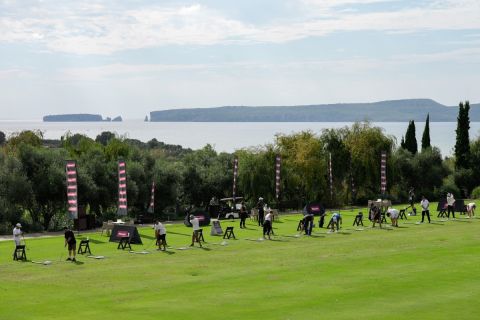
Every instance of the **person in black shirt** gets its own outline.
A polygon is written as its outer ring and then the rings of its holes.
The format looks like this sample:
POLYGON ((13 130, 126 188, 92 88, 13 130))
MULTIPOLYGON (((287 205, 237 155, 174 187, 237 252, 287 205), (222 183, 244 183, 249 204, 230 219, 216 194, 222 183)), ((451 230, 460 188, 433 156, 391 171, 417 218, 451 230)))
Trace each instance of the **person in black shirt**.
POLYGON ((248 215, 245 204, 246 203, 242 201, 241 205, 240 214, 240 228, 246 228, 245 223, 245 221, 248 215))
POLYGON ((75 262, 76 261, 75 256, 76 258, 76 240, 73 231, 71 230, 67 227, 64 228, 65 234, 64 232, 65 242, 65 246, 66 248, 68 244, 68 248, 69 256, 66 260, 75 262))
POLYGON ((258 201, 256 206, 258 210, 258 224, 259 226, 263 226, 264 220, 264 205, 265 205, 262 197, 260 197, 258 201))

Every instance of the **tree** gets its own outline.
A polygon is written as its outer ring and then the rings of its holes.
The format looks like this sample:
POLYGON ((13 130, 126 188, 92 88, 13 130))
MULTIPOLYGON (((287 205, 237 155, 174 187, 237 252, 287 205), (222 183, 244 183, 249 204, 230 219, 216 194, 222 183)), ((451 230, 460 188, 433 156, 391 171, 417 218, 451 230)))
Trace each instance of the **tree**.
POLYGON ((430 139, 429 119, 429 114, 427 114, 424 131, 422 137, 422 151, 424 151, 429 148, 431 148, 430 139))
POLYGON ((0 131, 0 146, 3 146, 4 145, 6 141, 6 137, 4 132, 0 131))
POLYGON ((455 155, 456 159, 455 164, 456 169, 462 168, 466 169, 470 167, 470 150, 469 131, 470 127, 469 112, 470 107, 469 104, 469 100, 464 103, 460 102, 459 107, 459 111, 457 121, 456 138, 455 151, 455 155))
POLYGON ((413 154, 416 154, 418 151, 418 147, 416 138, 415 125, 414 120, 410 120, 406 133, 405 138, 405 148, 413 154))

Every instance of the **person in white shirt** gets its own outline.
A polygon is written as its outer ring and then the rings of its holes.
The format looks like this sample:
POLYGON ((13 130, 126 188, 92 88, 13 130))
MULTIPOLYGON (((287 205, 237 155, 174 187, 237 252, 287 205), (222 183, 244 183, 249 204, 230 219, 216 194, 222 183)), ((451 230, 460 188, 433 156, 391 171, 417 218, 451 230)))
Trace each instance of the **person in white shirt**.
POLYGON ((389 216, 391 220, 392 226, 397 227, 398 227, 398 223, 399 211, 396 209, 390 207, 387 211, 387 216, 389 216))
POLYGON ((21 245, 21 237, 23 234, 22 230, 21 232, 21 227, 22 227, 20 223, 17 223, 14 229, 13 230, 13 238, 16 245, 17 246, 21 245))
POLYGON ((157 239, 158 250, 161 250, 161 246, 163 246, 163 251, 166 251, 166 244, 167 246, 166 239, 166 229, 164 225, 159 221, 157 220, 155 225, 154 226, 156 239, 157 239))
POLYGON ((266 234, 268 237, 268 239, 270 239, 270 235, 272 232, 272 223, 273 217, 272 212, 270 209, 264 219, 263 228, 263 235, 264 239, 266 234))
POLYGON ((473 203, 468 203, 466 207, 467 209, 468 218, 472 218, 473 214, 474 216, 474 211, 476 208, 476 204, 472 202, 473 203))
POLYGON ((194 216, 195 215, 190 215, 190 220, 189 220, 192 225, 193 230, 192 237, 192 242, 190 246, 194 246, 194 242, 198 242, 200 247, 202 247, 202 245, 199 236, 199 228, 200 230, 199 223, 199 219, 194 216))
POLYGON ((447 196, 447 214, 448 220, 450 217, 450 211, 452 214, 452 218, 455 219, 455 208, 454 210, 455 199, 452 193, 448 193, 447 196))
POLYGON ((429 209, 429 201, 424 197, 426 196, 422 196, 422 199, 420 204, 422 208, 422 219, 421 224, 422 222, 423 224, 425 215, 427 216, 429 224, 430 222, 431 224, 429 209))

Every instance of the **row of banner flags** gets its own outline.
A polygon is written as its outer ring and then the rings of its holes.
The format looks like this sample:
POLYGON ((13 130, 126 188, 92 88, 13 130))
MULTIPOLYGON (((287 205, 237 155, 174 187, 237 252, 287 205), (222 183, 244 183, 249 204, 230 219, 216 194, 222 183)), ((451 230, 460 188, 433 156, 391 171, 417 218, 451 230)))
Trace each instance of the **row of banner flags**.
MULTIPOLYGON (((78 219, 78 208, 77 169, 75 160, 66 160, 66 167, 67 191, 68 210, 69 218, 74 219, 78 219)), ((126 162, 123 160, 118 160, 118 204, 117 215, 122 216, 126 216, 128 211, 127 196, 127 175, 126 162)), ((281 185, 281 177, 282 159, 280 155, 275 156, 275 197, 278 201, 280 197, 281 185)), ((387 166, 387 153, 383 150, 381 154, 380 176, 381 174, 380 190, 382 195, 386 194, 387 186, 386 168, 387 166)), ((233 161, 233 183, 232 194, 234 199, 236 199, 239 162, 236 156, 233 161)), ((329 152, 328 171, 328 176, 331 200, 333 198, 334 191, 333 180, 332 156, 329 152)), ((151 195, 148 212, 153 213, 155 200, 155 182, 152 182, 151 191, 151 195)), ((353 175, 350 178, 352 195, 356 193, 353 175)))

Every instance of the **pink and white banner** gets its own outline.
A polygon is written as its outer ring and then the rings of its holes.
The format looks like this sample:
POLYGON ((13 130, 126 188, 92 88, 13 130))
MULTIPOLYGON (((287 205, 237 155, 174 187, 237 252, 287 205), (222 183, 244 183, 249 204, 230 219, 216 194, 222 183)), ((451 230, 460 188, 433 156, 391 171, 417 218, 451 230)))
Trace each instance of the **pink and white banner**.
POLYGON ((275 171, 276 174, 275 179, 275 196, 277 200, 278 200, 280 196, 281 178, 281 156, 279 155, 276 156, 275 171))
POLYGON ((68 212, 69 219, 78 219, 78 203, 77 180, 77 171, 76 164, 75 160, 66 160, 66 168, 67 190, 68 212))
POLYGON ((155 192, 155 183, 153 180, 151 190, 151 195, 150 202, 148 210, 149 213, 154 213, 154 208, 155 192))
POLYGON ((386 194, 387 184, 386 170, 387 160, 387 155, 385 151, 382 151, 381 156, 381 193, 382 195, 386 194))
POLYGON ((232 195, 234 200, 236 197, 236 186, 238 174, 238 158, 236 157, 234 158, 233 173, 233 189, 232 195))
POLYGON ((128 215, 127 214, 128 210, 127 203, 127 183, 126 164, 124 160, 119 160, 118 163, 118 206, 117 215, 122 216, 128 215))

